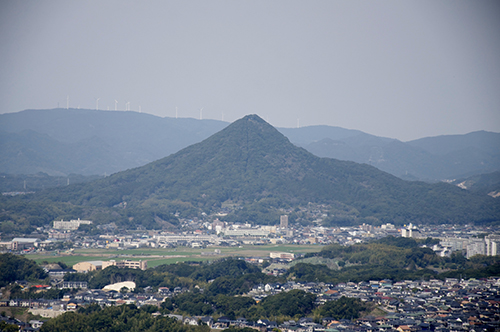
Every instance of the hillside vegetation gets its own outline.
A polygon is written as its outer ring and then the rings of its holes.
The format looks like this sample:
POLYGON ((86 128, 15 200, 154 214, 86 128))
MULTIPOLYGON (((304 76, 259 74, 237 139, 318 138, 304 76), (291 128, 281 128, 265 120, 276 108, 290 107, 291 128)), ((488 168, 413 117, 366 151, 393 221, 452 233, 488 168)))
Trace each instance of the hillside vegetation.
POLYGON ((378 224, 389 222, 398 224, 409 223, 494 223, 500 221, 500 207, 492 197, 464 190, 446 183, 430 184, 419 182, 407 182, 368 165, 317 157, 303 149, 291 144, 288 139, 256 115, 251 115, 237 121, 200 143, 192 145, 172 155, 141 167, 117 173, 99 180, 46 190, 30 196, 0 199, 1 212, 0 217, 3 222, 21 223, 36 217, 29 213, 31 204, 39 205, 39 210, 54 212, 48 213, 44 223, 64 217, 78 217, 91 218, 98 223, 113 222, 126 227, 140 223, 147 228, 162 228, 162 223, 177 224, 175 215, 187 218, 218 212, 224 202, 232 202, 237 207, 225 218, 229 221, 248 222, 259 224, 277 223, 281 209, 305 206, 310 202, 326 205, 329 212, 324 224, 328 226, 335 225, 358 224, 364 222, 378 224))
POLYGON ((3 287, 18 280, 34 281, 47 278, 48 274, 44 272, 44 270, 33 261, 19 256, 8 253, 4 254, 0 254, 0 287, 3 287))
POLYGON ((438 257, 430 248, 420 247, 425 241, 418 242, 409 238, 398 238, 390 236, 370 243, 349 246, 331 245, 324 248, 318 254, 308 254, 307 256, 318 256, 337 260, 343 268, 339 270, 330 270, 326 266, 307 264, 297 264, 288 271, 288 275, 293 275, 298 281, 316 280, 331 283, 353 281, 353 282, 388 279, 394 281, 409 279, 421 279, 455 277, 480 278, 500 274, 500 256, 475 256, 468 260, 459 252, 454 253, 451 257, 438 257))

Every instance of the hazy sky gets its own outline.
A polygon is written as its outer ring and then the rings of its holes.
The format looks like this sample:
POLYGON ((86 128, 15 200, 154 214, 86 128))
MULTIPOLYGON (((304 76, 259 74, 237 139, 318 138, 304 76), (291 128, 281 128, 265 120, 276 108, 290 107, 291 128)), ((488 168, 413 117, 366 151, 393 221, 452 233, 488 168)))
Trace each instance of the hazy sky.
POLYGON ((128 101, 131 109, 161 116, 175 117, 178 107, 178 116, 200 118, 200 108, 204 118, 232 121, 254 112, 278 128, 323 124, 361 130, 372 134, 405 140, 444 134, 461 134, 477 130, 500 131, 500 1, 334 1, 279 0, 267 1, 113 1, 21 1, 1 0, 0 8, 0 113, 17 112, 24 109, 66 107, 69 95, 69 106, 95 109, 97 97, 99 109, 115 109, 115 99, 119 110, 125 110, 128 101))

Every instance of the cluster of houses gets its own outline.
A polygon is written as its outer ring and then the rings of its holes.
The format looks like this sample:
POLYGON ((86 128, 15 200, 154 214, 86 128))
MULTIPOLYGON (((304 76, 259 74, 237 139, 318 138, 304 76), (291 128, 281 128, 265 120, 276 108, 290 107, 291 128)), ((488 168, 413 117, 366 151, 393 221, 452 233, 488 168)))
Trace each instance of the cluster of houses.
POLYGON ((38 320, 31 320, 28 322, 24 322, 16 318, 5 316, 0 316, 0 329, 3 325, 5 331, 10 326, 17 328, 19 332, 31 332, 38 331, 43 324, 43 322, 38 320))
POLYGON ((105 290, 82 290, 74 294, 66 294, 62 299, 48 300, 44 299, 34 300, 17 300, 18 303, 11 303, 16 300, 11 300, 10 304, 15 304, 22 307, 30 307, 29 311, 33 314, 48 318, 56 317, 68 311, 73 311, 80 307, 88 305, 92 303, 96 303, 102 306, 109 306, 127 304, 134 304, 138 306, 147 305, 161 306, 160 305, 166 297, 158 293, 146 293, 142 294, 124 293, 117 291, 111 291, 107 289, 105 290))
MULTIPOLYGON (((227 317, 189 317, 177 315, 168 315, 190 325, 206 324, 215 329, 222 329, 230 326, 249 327, 262 331, 271 331, 277 327, 280 331, 299 332, 326 331, 330 332, 357 331, 367 332, 384 331, 412 332, 419 331, 498 331, 500 327, 500 278, 490 278, 482 280, 460 280, 452 278, 444 280, 392 282, 388 280, 353 283, 340 283, 336 285, 312 282, 308 283, 291 282, 261 285, 256 285, 247 295, 259 301, 268 296, 297 289, 316 294, 317 305, 345 297, 357 298, 365 302, 374 302, 385 314, 381 316, 368 316, 354 320, 348 319, 338 320, 326 316, 319 322, 305 316, 297 320, 286 321, 280 324, 263 319, 253 322, 240 318, 231 320, 227 317)), ((138 306, 147 305, 154 305, 159 307, 164 300, 189 290, 178 287, 171 289, 162 286, 154 294, 151 288, 146 289, 147 293, 141 294, 99 290, 81 290, 57 300, 18 300, 14 299, 1 301, 0 306, 12 306, 29 307, 31 313, 45 317, 55 317, 65 312, 75 310, 80 306, 96 303, 105 306, 127 304, 133 303, 138 306)))
POLYGON ((331 318, 323 318, 322 322, 315 322, 310 319, 304 318, 298 321, 289 321, 277 326, 282 331, 365 331, 369 332, 380 331, 482 331, 498 331, 500 327, 500 278, 490 278, 483 280, 461 280, 450 278, 445 280, 413 281, 392 282, 388 280, 355 283, 351 282, 334 285, 313 282, 304 284, 289 282, 282 284, 257 285, 247 294, 256 300, 260 300, 267 296, 294 289, 300 289, 317 295, 317 304, 339 299, 343 296, 360 299, 365 302, 370 301, 376 304, 387 314, 382 317, 367 316, 362 319, 352 320, 335 320, 331 318))
POLYGON ((240 318, 232 320, 227 317, 219 317, 215 323, 211 317, 179 317, 185 324, 196 325, 202 322, 214 328, 241 327, 249 327, 261 331, 271 331, 278 329, 283 332, 302 332, 323 331, 332 332, 355 331, 365 332, 386 331, 410 332, 425 331, 500 331, 500 278, 460 280, 451 278, 444 281, 439 280, 421 281, 406 281, 393 283, 389 280, 354 283, 350 282, 333 285, 312 282, 303 284, 292 282, 281 284, 256 285, 247 295, 258 301, 267 296, 295 289, 300 289, 317 295, 317 304, 339 299, 343 296, 357 298, 377 304, 386 314, 378 317, 369 315, 356 320, 325 317, 319 322, 307 317, 279 323, 263 319, 253 322, 240 318))

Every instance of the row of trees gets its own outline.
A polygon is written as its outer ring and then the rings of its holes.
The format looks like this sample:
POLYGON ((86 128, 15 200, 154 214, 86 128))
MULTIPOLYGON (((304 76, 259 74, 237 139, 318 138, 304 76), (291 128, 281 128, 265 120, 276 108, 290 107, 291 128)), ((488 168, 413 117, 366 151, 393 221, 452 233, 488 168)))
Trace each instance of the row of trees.
POLYGON ((316 295, 300 290, 291 290, 266 297, 258 303, 249 297, 241 296, 234 297, 220 294, 215 296, 199 292, 189 292, 167 299, 162 305, 162 309, 184 315, 198 316, 213 315, 219 317, 223 316, 233 320, 242 317, 250 321, 256 321, 260 319, 267 319, 281 322, 292 319, 297 320, 302 317, 314 317, 319 323, 322 318, 329 317, 336 319, 350 319, 360 317, 361 313, 371 309, 371 305, 356 299, 343 297, 338 300, 330 301, 323 305, 315 305, 316 295))

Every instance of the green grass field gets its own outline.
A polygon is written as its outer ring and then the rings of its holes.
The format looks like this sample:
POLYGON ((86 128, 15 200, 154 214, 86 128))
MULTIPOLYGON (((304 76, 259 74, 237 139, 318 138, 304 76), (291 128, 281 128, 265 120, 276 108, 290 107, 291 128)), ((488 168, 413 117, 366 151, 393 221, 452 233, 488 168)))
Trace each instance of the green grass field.
POLYGON ((26 257, 35 261, 40 264, 45 261, 50 263, 57 262, 62 262, 70 267, 79 262, 90 261, 105 261, 113 259, 118 260, 126 259, 135 260, 148 260, 148 267, 153 267, 165 264, 172 264, 185 261, 201 261, 212 260, 227 256, 238 256, 249 257, 253 256, 264 257, 269 257, 269 252, 290 252, 296 254, 302 254, 321 251, 322 246, 316 245, 273 245, 253 246, 249 245, 238 247, 211 247, 200 249, 195 249, 184 247, 163 249, 153 248, 145 248, 121 250, 111 249, 75 249, 72 254, 64 253, 56 255, 53 253, 41 253, 24 255, 26 257), (207 253, 213 253, 215 249, 220 249, 221 255, 202 255, 202 252, 207 253))

